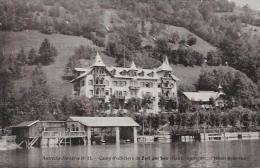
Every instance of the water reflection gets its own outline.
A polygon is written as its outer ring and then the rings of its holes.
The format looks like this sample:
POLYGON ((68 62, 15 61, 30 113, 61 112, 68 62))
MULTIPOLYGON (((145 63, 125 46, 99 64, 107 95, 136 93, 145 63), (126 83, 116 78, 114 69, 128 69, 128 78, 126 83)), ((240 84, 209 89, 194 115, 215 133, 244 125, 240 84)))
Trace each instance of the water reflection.
POLYGON ((239 168, 246 167, 260 167, 259 154, 260 140, 243 141, 231 141, 209 142, 168 143, 162 144, 157 143, 151 144, 135 144, 113 145, 74 146, 70 146, 54 148, 36 148, 28 150, 26 149, 2 152, 0 154, 0 167, 61 167, 213 167, 222 167, 220 168, 231 167, 239 168), (229 160, 227 159, 233 156, 233 159, 229 160), (243 159, 235 159, 237 158, 245 158, 243 159))

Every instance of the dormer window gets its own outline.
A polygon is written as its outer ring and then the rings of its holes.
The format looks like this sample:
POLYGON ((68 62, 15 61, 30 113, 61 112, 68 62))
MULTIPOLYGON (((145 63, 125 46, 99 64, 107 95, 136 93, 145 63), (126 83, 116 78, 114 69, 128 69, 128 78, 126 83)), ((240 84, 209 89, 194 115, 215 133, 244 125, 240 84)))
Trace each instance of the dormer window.
POLYGON ((116 74, 116 70, 114 69, 111 71, 112 75, 115 75, 116 74))
POLYGON ((143 77, 144 75, 144 71, 143 71, 138 74, 138 75, 143 77))
POLYGON ((154 72, 152 72, 146 75, 150 76, 148 77, 154 77, 154 72))
POLYGON ((126 72, 128 71, 124 70, 120 72, 121 73, 119 74, 124 76, 128 73, 126 72))

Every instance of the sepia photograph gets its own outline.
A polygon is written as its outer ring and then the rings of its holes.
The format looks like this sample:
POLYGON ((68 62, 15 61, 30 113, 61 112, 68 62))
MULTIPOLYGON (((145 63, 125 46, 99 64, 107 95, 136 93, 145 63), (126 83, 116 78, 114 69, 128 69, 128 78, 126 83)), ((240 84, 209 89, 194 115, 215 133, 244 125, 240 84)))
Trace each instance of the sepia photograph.
POLYGON ((260 168, 260 0, 0 0, 0 168, 76 168, 198 168, 260 168))

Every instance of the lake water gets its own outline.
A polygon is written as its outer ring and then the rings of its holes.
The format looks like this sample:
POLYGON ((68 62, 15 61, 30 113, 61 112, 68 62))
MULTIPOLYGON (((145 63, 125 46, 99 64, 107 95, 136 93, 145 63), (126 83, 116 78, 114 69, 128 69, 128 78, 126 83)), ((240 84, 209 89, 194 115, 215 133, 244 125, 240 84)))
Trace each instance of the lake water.
POLYGON ((52 148, 42 148, 24 149, 0 152, 0 167, 137 167, 183 167, 181 168, 188 167, 197 168, 201 167, 214 168, 260 168, 260 140, 244 140, 242 141, 230 141, 200 142, 148 144, 124 144, 119 146, 115 145, 94 145, 90 147, 86 146, 71 146, 52 148))

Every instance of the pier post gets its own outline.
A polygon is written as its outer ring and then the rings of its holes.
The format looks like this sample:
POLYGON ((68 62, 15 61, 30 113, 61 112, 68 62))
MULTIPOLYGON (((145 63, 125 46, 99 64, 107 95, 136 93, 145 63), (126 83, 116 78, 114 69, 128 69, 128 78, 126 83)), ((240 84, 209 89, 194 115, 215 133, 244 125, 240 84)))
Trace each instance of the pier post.
POLYGON ((120 144, 120 128, 119 127, 115 127, 116 131, 116 144, 120 144))
POLYGON ((133 127, 133 132, 134 144, 138 143, 137 142, 137 127, 133 127))
POLYGON ((90 147, 91 143, 91 127, 87 127, 87 132, 88 144, 90 147))

